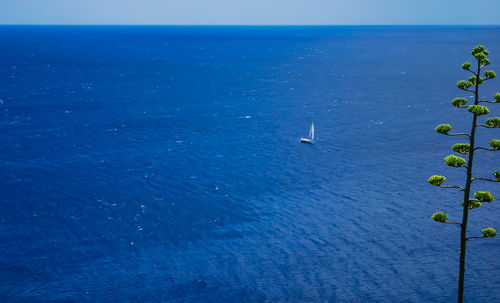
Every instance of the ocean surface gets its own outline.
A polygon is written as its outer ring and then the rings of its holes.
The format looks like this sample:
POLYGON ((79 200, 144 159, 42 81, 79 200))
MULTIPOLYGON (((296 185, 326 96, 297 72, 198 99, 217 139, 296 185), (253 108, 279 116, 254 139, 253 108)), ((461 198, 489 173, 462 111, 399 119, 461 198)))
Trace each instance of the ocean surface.
MULTIPOLYGON (((455 83, 470 76, 460 69, 461 63, 472 60, 470 49, 483 43, 491 53, 492 69, 500 73, 500 27, 101 27, 1 26, 0 39, 0 302, 450 302, 456 300, 459 236, 458 227, 434 223, 429 217, 436 211, 446 211, 452 220, 461 219, 462 192, 431 187, 426 181, 431 174, 447 175, 449 185, 464 185, 464 170, 447 167, 442 159, 452 153, 450 146, 464 139, 439 135, 433 131, 436 124, 451 123, 457 131, 469 131, 472 115, 449 104, 453 97, 468 97, 455 87, 455 83), (315 145, 299 144, 299 137, 307 135, 312 120, 317 128, 315 145)), ((500 302, 500 238, 469 241, 465 298, 467 302, 500 302)), ((500 205, 495 201, 471 212, 468 235, 478 235, 486 227, 500 228, 500 205)), ((473 175, 487 177, 500 168, 500 154, 478 151, 473 175)), ((483 100, 500 90, 500 79, 490 80, 480 89, 483 100)), ((500 135, 499 130, 478 129, 480 145, 500 135)), ((500 197, 498 184, 474 182, 473 190, 488 190, 500 197)), ((500 106, 490 105, 492 113, 500 114, 500 106)))

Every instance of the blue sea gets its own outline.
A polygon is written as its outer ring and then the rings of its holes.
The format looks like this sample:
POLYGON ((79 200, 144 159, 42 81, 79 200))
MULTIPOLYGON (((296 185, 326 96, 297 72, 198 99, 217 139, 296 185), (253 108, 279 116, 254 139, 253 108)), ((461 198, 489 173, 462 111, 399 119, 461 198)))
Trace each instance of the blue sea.
MULTIPOLYGON (((440 136, 433 130, 436 125, 449 122, 457 131, 470 131, 471 114, 449 105, 453 97, 470 97, 457 89, 455 83, 470 76, 459 68, 464 61, 473 61, 469 51, 479 43, 490 49, 491 69, 500 71, 500 27, 340 27, 250 27, 0 26, 0 301, 5 302, 448 302, 456 300, 459 236, 457 226, 434 223, 429 217, 436 211, 448 212, 451 220, 460 220, 462 192, 431 187, 426 181, 431 174, 446 175, 448 185, 464 185, 464 170, 447 167, 442 159, 452 153, 450 146, 465 139, 440 136), (316 140, 314 145, 299 144, 299 138, 308 134, 311 121, 316 125, 316 140)), ((500 302, 500 239, 469 241, 465 298, 467 302, 500 302)), ((479 235, 484 227, 500 228, 500 206, 493 202, 470 212, 469 235, 479 235)), ((474 176, 487 177, 500 168, 499 154, 479 150, 474 163, 474 176)), ((494 79, 480 88, 483 100, 500 90, 500 80, 494 79)), ((500 197, 499 184, 474 182, 473 190, 488 190, 500 197)), ((484 146, 500 132, 479 128, 479 143, 484 146)), ((490 105, 491 112, 499 116, 500 106, 490 105)))

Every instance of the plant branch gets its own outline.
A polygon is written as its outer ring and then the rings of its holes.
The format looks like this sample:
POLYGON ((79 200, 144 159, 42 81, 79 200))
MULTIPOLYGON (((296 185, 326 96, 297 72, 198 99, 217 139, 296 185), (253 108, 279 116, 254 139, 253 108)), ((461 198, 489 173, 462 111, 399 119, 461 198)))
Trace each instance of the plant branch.
POLYGON ((473 149, 475 150, 479 150, 480 149, 490 151, 499 151, 496 149, 492 149, 481 147, 477 147, 473 149))
POLYGON ((445 135, 452 136, 457 136, 464 135, 469 137, 470 139, 470 135, 466 133, 451 133, 453 134, 448 133, 445 135))
POLYGON ((475 177, 471 179, 471 182, 475 180, 480 180, 492 182, 500 182, 500 180, 495 180, 483 178, 477 177, 475 177))
POLYGON ((478 126, 486 128, 494 128, 496 127, 492 127, 487 125, 482 124, 478 124, 475 126, 478 126))
POLYGON ((480 236, 482 237, 469 237, 465 239, 467 241, 471 239, 482 239, 487 237, 484 236, 480 236))
POLYGON ((464 191, 464 188, 460 186, 447 186, 439 185, 439 187, 444 188, 457 188, 461 190, 462 191, 464 191))
POLYGON ((470 72, 476 76, 477 76, 476 72, 472 71, 468 69, 466 71, 470 72))
POLYGON ((447 222, 443 222, 441 223, 449 224, 453 224, 457 225, 462 226, 462 224, 458 222, 450 221, 445 221, 447 222))
POLYGON ((478 102, 481 103, 492 103, 492 104, 496 103, 500 103, 500 102, 496 101, 492 101, 482 100, 478 102))

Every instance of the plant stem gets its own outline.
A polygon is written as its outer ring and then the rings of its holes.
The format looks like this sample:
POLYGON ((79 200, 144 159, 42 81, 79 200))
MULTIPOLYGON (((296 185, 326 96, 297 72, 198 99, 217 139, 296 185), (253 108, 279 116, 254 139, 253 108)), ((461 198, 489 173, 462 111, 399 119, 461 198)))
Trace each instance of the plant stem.
MULTIPOLYGON (((464 188, 460 186, 447 186, 439 185, 439 187, 444 188, 457 188, 461 190, 462 192, 464 189, 464 188)), ((477 177, 476 179, 478 179, 477 177)))
MULTIPOLYGON (((473 118, 472 127, 469 138, 470 138, 470 150, 468 159, 466 183, 464 193, 464 201, 462 221, 461 225, 460 246, 460 262, 459 267, 458 298, 457 303, 463 303, 464 284, 465 272, 466 245, 467 243, 467 227, 469 207, 469 197, 471 188, 472 178, 472 168, 474 152, 475 133, 476 127, 477 118, 477 114, 474 114, 473 118)), ((476 83, 474 93, 475 99, 474 104, 478 105, 479 100, 478 96, 479 84, 479 78, 481 65, 478 59, 478 65, 476 77, 476 83)))
POLYGON ((491 151, 495 151, 498 149, 492 149, 481 147, 476 147, 475 150, 481 149, 484 150, 491 151))
POLYGON ((486 178, 475 177, 474 179, 473 177, 471 181, 478 180, 480 180, 492 182, 500 182, 500 178, 499 180, 486 179, 486 178))
POLYGON ((464 135, 470 137, 470 135, 466 133, 450 133, 452 134, 447 133, 447 134, 444 135, 453 136, 459 136, 464 135))
POLYGON ((480 236, 482 237, 469 237, 465 240, 467 241, 471 239, 482 239, 487 237, 484 236, 480 236))

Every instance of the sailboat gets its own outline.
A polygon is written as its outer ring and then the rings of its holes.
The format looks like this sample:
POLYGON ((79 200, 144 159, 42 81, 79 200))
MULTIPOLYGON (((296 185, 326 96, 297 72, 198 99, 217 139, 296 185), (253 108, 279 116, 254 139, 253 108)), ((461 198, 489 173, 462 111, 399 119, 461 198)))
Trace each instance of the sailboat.
POLYGON ((314 139, 314 125, 315 124, 311 123, 310 131, 309 132, 309 136, 307 138, 303 137, 300 140, 301 143, 305 143, 312 144, 314 139))

